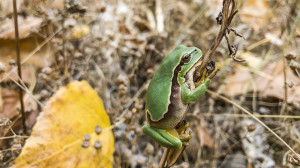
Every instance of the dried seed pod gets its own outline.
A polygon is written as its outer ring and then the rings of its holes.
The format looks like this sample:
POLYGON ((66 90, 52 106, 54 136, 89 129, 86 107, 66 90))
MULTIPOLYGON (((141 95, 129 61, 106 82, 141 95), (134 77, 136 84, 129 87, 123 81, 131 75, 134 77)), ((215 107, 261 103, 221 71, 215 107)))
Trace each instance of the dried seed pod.
POLYGON ((12 153, 17 154, 19 154, 21 151, 22 145, 20 144, 13 144, 11 148, 12 152, 12 153))
POLYGON ((102 131, 101 127, 97 124, 95 128, 95 132, 98 136, 102 131))
POLYGON ((10 66, 15 66, 16 64, 15 60, 11 59, 8 61, 8 62, 10 66))
POLYGON ((49 80, 48 76, 44 73, 39 73, 38 77, 39 75, 39 79, 40 78, 44 80, 49 80))
POLYGON ((152 68, 148 68, 146 72, 147 72, 147 75, 153 75, 154 73, 154 69, 152 68))
POLYGON ((121 94, 126 94, 128 91, 128 87, 126 85, 122 84, 121 85, 120 83, 118 92, 119 96, 121 94))
POLYGON ((11 121, 7 118, 4 118, 0 119, 0 126, 8 126, 13 122, 11 121))
POLYGON ((4 73, 6 68, 5 69, 5 65, 1 62, 0 63, 0 74, 4 73))
POLYGON ((128 78, 127 75, 126 75, 122 73, 118 75, 117 80, 118 83, 121 84, 127 85, 129 81, 128 82, 128 78))
POLYGON ((101 141, 97 140, 96 139, 94 146, 96 150, 97 150, 101 149, 102 145, 101 141))
POLYGON ((50 67, 46 67, 42 69, 42 73, 44 73, 48 75, 52 72, 52 69, 50 67))
POLYGON ((293 69, 300 69, 300 64, 294 60, 291 60, 289 64, 289 66, 293 69))
POLYGON ((79 58, 83 57, 83 54, 80 52, 76 51, 73 56, 75 57, 73 58, 79 58))
POLYGON ((294 54, 290 53, 286 55, 285 56, 285 57, 288 61, 293 60, 297 59, 296 58, 296 56, 294 54))
POLYGON ((134 130, 134 131, 136 134, 140 134, 142 131, 141 127, 140 126, 136 126, 134 130))
POLYGON ((287 157, 288 162, 296 166, 300 166, 300 155, 296 156, 295 154, 291 154, 290 156, 290 153, 287 157))
POLYGON ((152 144, 148 143, 147 144, 145 150, 146 154, 148 155, 152 155, 154 151, 154 148, 152 144))
POLYGON ((135 107, 137 110, 142 110, 144 108, 144 104, 142 102, 138 101, 138 103, 136 100, 135 107))
POLYGON ((89 146, 89 141, 83 141, 82 145, 80 145, 84 148, 88 148, 89 146))
POLYGON ((253 132, 256 128, 256 124, 250 124, 246 126, 248 127, 247 128, 248 132, 253 132))
POLYGON ((44 89, 40 92, 40 93, 42 97, 48 97, 50 95, 49 91, 48 91, 44 89))
POLYGON ((136 113, 137 111, 137 109, 135 107, 132 109, 132 113, 136 113))
POLYGON ((84 134, 84 141, 89 141, 90 139, 90 135, 88 134, 84 134))
POLYGON ((16 144, 22 144, 24 139, 19 137, 15 137, 13 140, 13 143, 16 144))
POLYGON ((132 117, 132 112, 131 111, 127 111, 127 113, 125 115, 125 119, 131 119, 132 117))

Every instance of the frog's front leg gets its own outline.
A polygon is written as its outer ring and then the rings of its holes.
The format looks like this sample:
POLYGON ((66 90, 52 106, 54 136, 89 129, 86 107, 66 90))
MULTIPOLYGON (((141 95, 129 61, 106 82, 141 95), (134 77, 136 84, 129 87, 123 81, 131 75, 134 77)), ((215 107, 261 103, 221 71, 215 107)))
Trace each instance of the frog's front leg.
POLYGON ((144 133, 149 136, 154 140, 160 144, 161 145, 167 148, 176 149, 176 150, 181 148, 182 147, 182 143, 176 130, 176 129, 165 130, 163 129, 156 128, 146 125, 145 124, 142 128, 144 133))
POLYGON ((181 92, 182 100, 185 103, 191 103, 197 100, 203 95, 204 95, 205 91, 206 91, 208 86, 210 82, 210 80, 208 77, 204 82, 192 91, 188 88, 187 84, 183 84, 181 92))

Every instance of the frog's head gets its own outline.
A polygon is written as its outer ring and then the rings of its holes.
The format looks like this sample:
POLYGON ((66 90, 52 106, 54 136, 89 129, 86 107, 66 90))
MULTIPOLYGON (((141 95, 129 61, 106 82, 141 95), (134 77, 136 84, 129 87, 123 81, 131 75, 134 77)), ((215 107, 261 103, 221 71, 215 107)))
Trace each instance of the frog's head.
POLYGON ((177 79, 179 84, 181 84, 185 82, 185 77, 188 76, 190 75, 188 74, 193 74, 195 69, 195 64, 200 60, 202 56, 202 52, 199 48, 195 47, 189 47, 179 46, 182 47, 181 50, 182 51, 181 54, 182 55, 180 64, 182 64, 181 67, 181 69, 178 74, 177 79))

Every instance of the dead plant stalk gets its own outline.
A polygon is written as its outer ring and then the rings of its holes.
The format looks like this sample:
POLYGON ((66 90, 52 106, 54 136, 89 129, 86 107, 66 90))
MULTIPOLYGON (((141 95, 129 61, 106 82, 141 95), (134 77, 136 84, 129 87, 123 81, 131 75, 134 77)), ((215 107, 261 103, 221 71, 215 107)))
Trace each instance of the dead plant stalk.
MULTIPOLYGON (((18 71, 19 81, 17 82, 21 83, 22 79, 22 72, 20 60, 20 49, 19 38, 18 21, 17 11, 16 0, 13 0, 13 10, 14 18, 15 36, 16 49, 17 63, 18 71)), ((25 116, 24 105, 23 96, 23 92, 22 88, 19 88, 19 95, 21 110, 21 115, 23 128, 24 134, 27 134, 27 129, 25 123, 25 116)))
POLYGON ((236 4, 235 0, 223 0, 223 6, 222 11, 217 18, 217 22, 222 25, 217 36, 212 44, 212 45, 208 51, 204 56, 201 64, 198 66, 196 68, 195 74, 194 81, 197 82, 199 81, 201 77, 201 73, 208 62, 209 62, 210 58, 216 50, 225 35, 226 41, 227 39, 228 48, 230 52, 230 55, 233 54, 232 58, 237 61, 242 61, 235 58, 235 54, 232 48, 229 43, 226 33, 232 31, 236 34, 235 35, 242 37, 242 36, 238 34, 235 30, 227 28, 230 26, 230 25, 233 18, 238 11, 238 10, 235 9, 236 5, 236 4), (221 20, 221 24, 220 22, 221 20))

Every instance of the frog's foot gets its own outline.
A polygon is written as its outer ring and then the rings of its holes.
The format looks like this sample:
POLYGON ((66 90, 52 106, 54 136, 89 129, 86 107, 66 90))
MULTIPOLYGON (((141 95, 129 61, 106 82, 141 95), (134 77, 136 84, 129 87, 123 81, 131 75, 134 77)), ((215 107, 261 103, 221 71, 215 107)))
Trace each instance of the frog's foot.
POLYGON ((181 155, 182 153, 189 144, 189 140, 190 140, 192 136, 191 137, 191 132, 192 132, 189 126, 189 123, 184 120, 178 124, 176 128, 177 132, 179 129, 180 134, 179 135, 180 139, 182 142, 182 147, 178 150, 172 150, 171 148, 167 154, 167 166, 165 167, 170 167, 175 164, 178 159, 181 155))
POLYGON ((206 68, 208 69, 208 77, 206 77, 210 79, 213 78, 216 74, 217 72, 221 67, 222 66, 220 62, 215 62, 211 61, 206 68))
POLYGON ((178 131, 174 129, 168 130, 167 130, 156 128, 146 125, 145 124, 142 128, 143 132, 147 135, 149 136, 158 143, 163 146, 167 148, 178 150, 179 149, 182 147, 182 143, 179 136, 177 132, 178 131))
POLYGON ((190 128, 189 127, 189 122, 185 121, 187 120, 183 120, 176 126, 176 130, 178 133, 180 140, 184 143, 186 142, 188 146, 189 139, 190 140, 192 137, 191 132, 192 132, 190 128))
POLYGON ((212 62, 207 63, 207 64, 202 73, 200 80, 197 83, 196 81, 196 86, 198 86, 203 83, 205 83, 203 82, 207 79, 211 79, 215 76, 217 72, 222 66, 222 64, 218 62, 210 61, 212 62))
POLYGON ((185 129, 183 133, 179 135, 181 142, 182 140, 183 145, 188 146, 189 145, 189 141, 192 137, 191 132, 192 134, 192 131, 189 127, 185 129))
POLYGON ((181 122, 176 125, 176 129, 179 134, 185 130, 185 129, 189 127, 189 122, 187 122, 184 118, 181 122))

